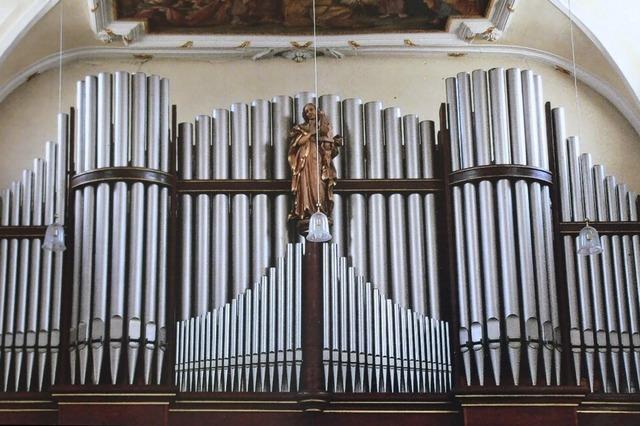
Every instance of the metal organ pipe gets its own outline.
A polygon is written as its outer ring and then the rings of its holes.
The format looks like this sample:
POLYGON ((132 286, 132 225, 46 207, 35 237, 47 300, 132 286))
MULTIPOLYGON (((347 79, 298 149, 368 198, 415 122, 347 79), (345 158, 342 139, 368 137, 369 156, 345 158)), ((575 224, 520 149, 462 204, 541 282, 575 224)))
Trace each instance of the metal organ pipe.
MULTIPOLYGON (((472 348, 474 353, 478 377, 480 384, 484 385, 484 334, 483 330, 485 326, 484 311, 484 306, 482 298, 482 280, 480 259, 477 199, 477 193, 475 185, 470 183, 465 183, 462 188, 463 194, 464 230, 466 241, 467 276, 469 288, 469 306, 471 323, 470 328, 472 348)), ((457 93, 460 154, 460 169, 474 167, 475 163, 473 148, 472 118, 471 109, 471 87, 469 73, 459 73, 456 79, 457 93)))
MULTIPOLYGON (((35 363, 38 311, 41 307, 41 296, 40 287, 44 285, 43 280, 44 277, 40 275, 41 261, 42 261, 41 238, 32 240, 33 248, 30 261, 28 297, 27 313, 25 335, 26 365, 26 389, 30 391, 32 381, 33 371, 35 363)), ((35 226, 42 226, 43 222, 43 204, 45 189, 45 162, 41 159, 34 159, 33 166, 33 188, 32 223, 35 226)))
MULTIPOLYGON (((158 274, 159 226, 159 205, 160 189, 157 184, 148 185, 146 202, 145 263, 144 308, 143 318, 144 330, 144 383, 148 385, 151 381, 152 362, 157 342, 157 324, 156 320, 157 308, 158 274)), ((147 79, 148 89, 148 107, 146 161, 146 167, 156 170, 160 169, 161 135, 161 79, 157 76, 151 76, 147 79)))
MULTIPOLYGON (((587 352, 588 354, 594 351, 594 346, 597 345, 600 371, 604 384, 607 380, 606 355, 605 351, 606 343, 606 336, 604 316, 604 301, 602 290, 600 264, 597 258, 592 256, 588 258, 589 268, 589 276, 591 287, 593 306, 594 329, 592 334, 583 332, 584 338, 587 345, 587 352), (591 342, 586 342, 589 338, 591 342)), ((585 213, 586 217, 592 220, 596 218, 596 204, 592 160, 590 154, 582 154, 579 158, 579 162, 582 184, 585 213)), ((593 367, 588 366, 590 386, 593 391, 594 384, 593 367)))
MULTIPOLYGON (((232 294, 237 295, 246 289, 250 281, 249 265, 250 257, 246 255, 246 248, 250 245, 249 234, 249 196, 244 194, 234 194, 232 198, 232 229, 233 229, 231 245, 232 267, 232 294)), ((231 105, 231 179, 249 179, 249 133, 248 129, 249 121, 248 108, 246 104, 236 103, 231 105)))
MULTIPOLYGON (((402 194, 391 194, 388 199, 389 219, 389 254, 393 260, 390 265, 391 279, 391 292, 394 301, 404 307, 409 307, 407 264, 406 217, 404 198, 402 194)), ((384 110, 384 128, 387 178, 396 179, 404 177, 402 143, 402 122, 399 108, 392 107, 384 110)))
MULTIPOLYGON (((423 201, 421 194, 408 194, 407 199, 407 207, 408 225, 413 237, 409 239, 409 285, 411 304, 414 310, 423 314, 427 313, 427 301, 425 277, 425 237, 423 201)), ((408 115, 403 118, 403 129, 406 158, 406 178, 415 179, 422 177, 421 162, 420 137, 418 119, 415 115, 408 115)))
MULTIPOLYGON (((420 306, 415 304, 413 306, 414 310, 421 314, 429 314, 433 319, 440 320, 440 314, 439 285, 438 266, 437 231, 435 208, 435 194, 427 194, 424 196, 425 254, 427 262, 427 281, 428 303, 428 310, 420 311, 420 306)), ((435 133, 433 121, 422 121, 419 125, 421 152, 422 156, 422 177, 426 179, 434 178, 434 167, 435 133)))
MULTIPOLYGON (((294 114, 292 97, 287 96, 278 96, 271 99, 271 123, 273 143, 273 179, 288 179, 291 174, 288 162, 288 134, 293 125, 294 114)), ((274 255, 276 258, 285 256, 287 244, 289 242, 288 219, 287 221, 290 205, 290 196, 287 194, 279 194, 274 197, 274 218, 273 222, 274 242, 274 255)))
MULTIPOLYGON (((211 257, 210 252, 211 245, 210 240, 211 233, 210 224, 211 201, 209 195, 199 194, 196 200, 197 205, 196 220, 196 261, 195 274, 196 288, 195 299, 196 307, 195 311, 198 315, 202 315, 209 309, 210 297, 209 285, 210 281, 210 266, 209 261, 211 257)), ((210 159, 211 141, 211 117, 203 115, 196 117, 195 131, 196 161, 196 179, 211 179, 210 171, 211 165, 210 159)))
MULTIPOLYGON (((113 385, 117 382, 124 331, 126 270, 127 233, 128 229, 127 212, 128 186, 126 182, 116 182, 113 187, 113 221, 111 263, 110 304, 109 310, 110 314, 109 330, 110 350, 109 356, 111 379, 113 385)), ((113 108, 113 167, 126 167, 128 163, 129 150, 131 145, 130 134, 130 74, 125 72, 116 72, 113 81, 114 85, 113 90, 114 103, 113 108)))
MULTIPOLYGON (((169 188, 163 187, 160 194, 159 233, 158 270, 157 319, 157 348, 156 371, 156 383, 160 384, 162 380, 162 373, 164 356, 167 345, 167 323, 168 260, 169 256, 168 250, 169 230, 170 202, 169 188)), ((170 162, 172 161, 170 153, 170 131, 169 127, 170 113, 170 88, 168 79, 161 79, 160 106, 161 121, 160 126, 160 170, 166 173, 170 173, 170 162)))
MULTIPOLYGON (((600 258, 600 265, 602 273, 602 279, 604 294, 604 302, 607 309, 605 314, 610 356, 614 379, 614 385, 617 393, 620 391, 620 378, 619 374, 620 368, 620 340, 617 311, 617 307, 611 259, 611 242, 609 236, 603 234, 601 237, 602 252, 600 258)), ((594 174, 597 217, 598 221, 605 221, 609 220, 609 214, 607 206, 607 196, 605 186, 605 171, 603 166, 599 165, 595 165, 593 169, 594 174)), ((603 376, 603 384, 605 392, 609 389, 608 381, 605 381, 603 376)))
MULTIPOLYGON (((500 315, 498 277, 497 252, 493 187, 490 181, 481 181, 478 185, 482 256, 482 274, 484 285, 485 318, 487 330, 487 338, 494 378, 494 382, 499 386, 500 380, 500 315)), ((481 70, 477 70, 472 73, 473 89, 473 121, 476 163, 479 167, 491 164, 491 149, 489 111, 488 106, 487 73, 481 70)))
MULTIPOLYGON (((456 278, 459 312, 459 340, 467 385, 471 385, 471 359, 469 350, 470 336, 469 298, 466 285, 467 281, 467 269, 465 251, 465 241, 462 196, 462 189, 458 186, 453 186, 453 218, 455 234, 456 278)), ((458 108, 456 78, 447 78, 445 82, 446 86, 446 92, 448 127, 450 130, 451 170, 456 171, 461 169, 459 139, 458 108)))
MULTIPOLYGON (((365 161, 363 125, 363 113, 362 100, 355 98, 344 100, 342 104, 344 149, 346 151, 345 176, 351 179, 365 179, 365 161)), ((353 194, 349 196, 347 213, 348 235, 347 241, 348 253, 358 274, 368 277, 367 238, 366 197, 362 194, 353 194)))
MULTIPOLYGON (((531 224, 529 194, 529 187, 525 181, 517 181, 515 185, 516 203, 516 230, 519 258, 520 280, 522 295, 525 332, 530 376, 534 382, 537 377, 537 358, 539 343, 538 316, 536 310, 536 303, 535 280, 533 269, 533 256, 531 244, 531 224)), ((527 164, 526 147, 526 139, 524 121, 521 74, 519 69, 507 69, 508 97, 512 158, 514 164, 527 164)))
MULTIPOLYGON (((214 194, 213 199, 212 242, 213 246, 212 258, 215 262, 212 266, 212 283, 213 287, 212 298, 212 306, 216 307, 226 303, 229 298, 228 291, 229 269, 229 197, 225 194, 214 194)), ((212 114, 213 120, 212 126, 213 130, 213 179, 229 179, 229 111, 224 109, 214 109, 212 114)))
MULTIPOLYGON (((513 209, 512 186, 510 181, 506 179, 501 179, 496 184, 498 235, 500 251, 500 264, 502 284, 502 302, 508 353, 511 372, 514 384, 519 384, 521 333, 520 319, 521 320, 518 284, 517 282, 516 261, 512 255, 515 251, 515 227, 512 213, 513 209)), ((511 164, 511 152, 509 134, 506 76, 505 69, 496 68, 489 71, 490 108, 491 116, 494 156, 496 164, 511 164)))
MULTIPOLYGON (((530 194, 531 216, 533 236, 534 268, 538 301, 538 315, 541 338, 545 380, 547 385, 551 385, 553 350, 553 327, 551 319, 548 277, 544 223, 544 202, 541 185, 536 182, 529 184, 530 194)), ((533 71, 525 70, 522 74, 524 113, 525 119, 525 134, 527 145, 527 164, 534 167, 542 168, 540 130, 543 130, 539 124, 543 120, 538 115, 537 91, 533 71)), ((531 382, 536 383, 535 379, 531 382)))
MULTIPOLYGON (((271 177, 269 162, 269 157, 271 141, 270 116, 270 105, 268 101, 262 100, 254 100, 251 105, 251 167, 253 179, 266 179, 271 177)), ((270 200, 266 194, 258 194, 252 198, 252 240, 251 244, 253 261, 251 278, 253 282, 257 282, 269 265, 271 254, 271 227, 269 222, 270 200)))
MULTIPOLYGON (((110 241, 109 236, 111 187, 106 183, 102 183, 97 186, 95 221, 95 247, 92 314, 91 329, 91 346, 93 373, 91 377, 94 384, 99 384, 103 355, 107 316, 108 267, 109 261, 109 251, 110 241)), ((106 73, 99 73, 97 87, 97 111, 96 168, 111 167, 111 75, 106 73)))
MULTIPOLYGON (((83 200, 82 259, 82 274, 80 298, 80 315, 78 325, 78 339, 80 384, 84 384, 86 379, 86 370, 88 362, 88 349, 90 332, 92 289, 94 266, 93 254, 94 250, 95 209, 95 188, 89 185, 84 188, 83 200)), ((84 105, 84 135, 83 139, 84 151, 84 171, 89 171, 96 168, 96 131, 97 95, 96 91, 97 79, 91 75, 85 78, 84 105)))
MULTIPOLYGON (((386 295, 390 289, 387 277, 388 269, 386 215, 385 200, 382 194, 377 193, 369 195, 368 206, 368 218, 367 222, 370 240, 368 244, 370 254, 369 261, 369 276, 371 281, 386 295)), ((367 178, 372 179, 378 179, 385 178, 383 129, 382 116, 382 104, 378 102, 369 102, 364 105, 365 123, 365 139, 367 159, 367 178)))
MULTIPOLYGON (((75 385, 78 353, 78 333, 80 302, 80 296, 82 276, 82 246, 83 240, 82 236, 83 224, 83 211, 84 203, 83 199, 84 191, 76 191, 75 195, 74 218, 74 259, 72 293, 72 302, 70 332, 70 382, 75 385)), ((75 170, 76 174, 84 172, 84 101, 85 81, 78 81, 76 85, 76 105, 78 112, 75 139, 76 150, 75 154, 75 170)))

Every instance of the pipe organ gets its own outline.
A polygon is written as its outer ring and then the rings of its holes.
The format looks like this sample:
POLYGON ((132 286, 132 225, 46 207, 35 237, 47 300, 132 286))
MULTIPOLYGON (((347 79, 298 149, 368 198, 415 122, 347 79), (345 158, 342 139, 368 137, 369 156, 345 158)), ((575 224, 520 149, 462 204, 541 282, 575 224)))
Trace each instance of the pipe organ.
POLYGON ((640 228, 638 195, 580 150, 577 136, 566 137, 563 109, 545 104, 541 78, 530 70, 496 68, 460 73, 446 80, 439 125, 377 102, 322 94, 316 101, 345 145, 334 160, 337 173, 330 245, 306 242, 287 218, 291 206, 288 131, 303 119, 302 109, 317 96, 309 92, 217 108, 188 122, 177 123, 177 107, 171 108, 169 82, 159 76, 125 72, 103 73, 77 81, 76 105, 70 116, 59 114, 57 142, 46 142, 45 155, 0 194, 0 360, 4 393, 54 389, 173 389, 186 399, 212 392, 244 398, 247 392, 304 395, 300 403, 320 412, 334 401, 351 405, 357 393, 373 399, 410 393, 419 401, 455 401, 459 393, 525 389, 544 393, 577 390, 595 398, 602 393, 636 393, 640 387, 640 228), (588 221, 601 232, 602 254, 586 257, 578 255, 580 229, 588 221), (67 252, 42 250, 46 227, 56 222, 67 228, 67 252))

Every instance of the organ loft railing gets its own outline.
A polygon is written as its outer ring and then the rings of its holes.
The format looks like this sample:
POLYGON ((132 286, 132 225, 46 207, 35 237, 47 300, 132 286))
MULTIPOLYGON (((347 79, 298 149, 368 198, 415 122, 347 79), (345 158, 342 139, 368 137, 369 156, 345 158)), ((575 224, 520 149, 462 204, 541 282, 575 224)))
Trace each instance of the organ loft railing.
POLYGON ((307 92, 213 110, 190 123, 178 123, 176 109, 171 110, 169 83, 160 77, 120 72, 88 77, 78 83, 76 105, 70 119, 60 116, 58 141, 47 145, 46 156, 3 193, 0 214, 0 317, 2 381, 6 392, 70 386, 71 390, 175 387, 179 392, 424 393, 515 385, 530 388, 588 384, 593 392, 636 392, 640 378, 640 351, 637 286, 640 281, 640 235, 636 196, 579 152, 575 138, 566 139, 562 110, 545 107, 540 78, 529 71, 495 69, 461 74, 446 81, 447 99, 442 107, 437 141, 434 123, 373 102, 320 95, 318 103, 344 141, 343 152, 334 160, 338 176, 330 246, 303 242, 287 219, 290 206, 287 134, 315 95, 307 92), (587 259, 575 256, 575 236, 587 217, 603 234, 603 256, 587 259), (44 230, 56 213, 64 222, 68 236, 65 254, 40 250, 44 230))

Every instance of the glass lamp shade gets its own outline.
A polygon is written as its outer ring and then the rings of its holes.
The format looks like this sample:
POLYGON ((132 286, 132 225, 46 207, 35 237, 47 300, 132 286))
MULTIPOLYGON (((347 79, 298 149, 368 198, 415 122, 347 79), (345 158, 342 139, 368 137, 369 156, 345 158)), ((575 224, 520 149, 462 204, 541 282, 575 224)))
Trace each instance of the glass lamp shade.
POLYGON ((602 247, 599 235, 596 229, 587 224, 582 229, 579 234, 578 239, 578 255, 587 256, 599 254, 602 252, 602 247))
POLYGON ((311 217, 309 221, 309 231, 307 235, 306 239, 311 242, 326 242, 331 241, 332 237, 329 230, 329 222, 327 216, 323 213, 319 211, 314 213, 311 217))
POLYGON ((45 235, 44 242, 42 246, 43 249, 48 250, 55 252, 63 252, 66 248, 65 243, 64 226, 57 222, 54 222, 47 227, 45 235))

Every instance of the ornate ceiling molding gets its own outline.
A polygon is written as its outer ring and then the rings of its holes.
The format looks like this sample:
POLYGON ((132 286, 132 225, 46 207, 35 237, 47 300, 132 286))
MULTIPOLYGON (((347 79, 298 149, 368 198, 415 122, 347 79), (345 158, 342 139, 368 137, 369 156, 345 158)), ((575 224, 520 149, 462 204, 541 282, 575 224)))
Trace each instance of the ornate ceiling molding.
MULTIPOLYGON (((87 0, 90 13, 90 24, 97 37, 104 42, 122 41, 126 46, 153 48, 175 48, 188 44, 192 49, 208 48, 228 49, 236 47, 241 43, 249 41, 252 46, 268 49, 281 49, 288 48, 292 42, 305 42, 310 39, 310 35, 228 35, 224 34, 218 35, 154 34, 149 32, 146 21, 122 20, 116 19, 115 0, 87 0)), ((354 41, 363 46, 367 45, 391 48, 404 48, 404 40, 409 40, 414 44, 420 46, 430 46, 448 44, 469 44, 476 40, 495 41, 499 39, 507 27, 518 0, 491 0, 485 17, 450 17, 444 32, 383 33, 322 36, 322 46, 329 49, 350 48, 354 41)))

